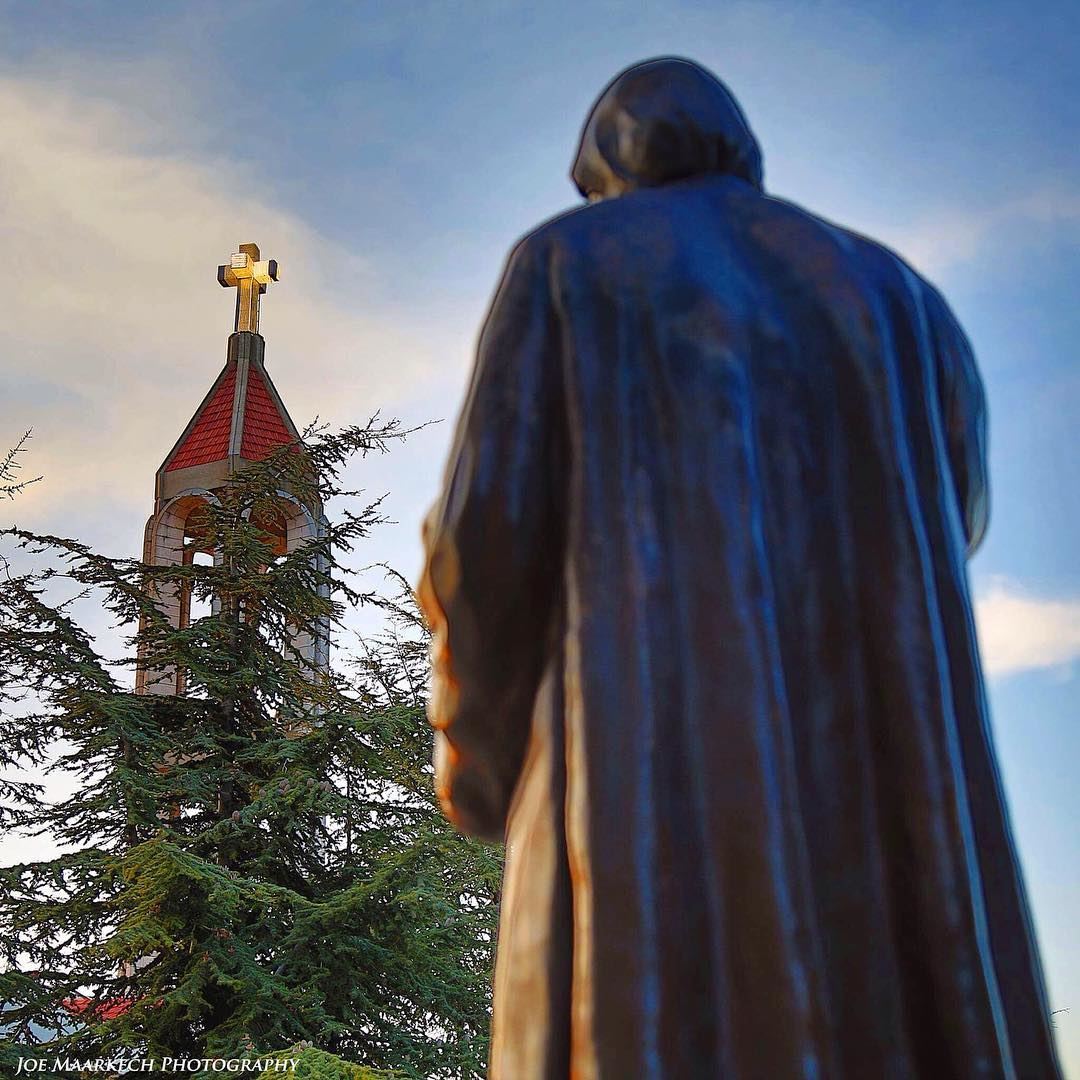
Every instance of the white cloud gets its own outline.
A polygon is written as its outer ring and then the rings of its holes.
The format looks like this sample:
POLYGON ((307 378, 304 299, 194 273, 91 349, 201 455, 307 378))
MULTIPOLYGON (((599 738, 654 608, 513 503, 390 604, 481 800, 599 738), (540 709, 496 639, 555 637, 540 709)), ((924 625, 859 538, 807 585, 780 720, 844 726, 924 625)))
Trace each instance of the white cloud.
POLYGON ((1048 599, 1031 596, 1006 579, 996 579, 975 598, 976 618, 984 666, 989 675, 1002 677, 1030 670, 1065 668, 1080 658, 1080 599, 1048 599))
POLYGON ((282 279, 262 304, 268 367, 299 425, 319 414, 335 423, 361 419, 376 407, 392 407, 434 372, 429 346, 405 320, 378 309, 373 268, 271 201, 256 169, 193 151, 197 119, 183 115, 183 100, 168 127, 124 101, 96 97, 68 70, 64 79, 0 78, 0 293, 5 299, 0 341, 4 391, 0 396, 0 448, 32 424, 36 435, 27 468, 47 476, 20 501, 21 517, 42 520, 76 492, 80 498, 147 509, 154 471, 223 363, 234 298, 215 283, 215 269, 241 241, 255 241, 282 265, 282 279))
POLYGON ((953 266, 978 257, 1001 229, 1012 224, 1025 223, 1075 229, 1080 225, 1080 195, 1068 189, 1050 185, 1017 198, 1009 199, 988 207, 978 208, 955 207, 908 222, 883 221, 867 226, 867 231, 894 249, 923 274, 935 279, 953 266))

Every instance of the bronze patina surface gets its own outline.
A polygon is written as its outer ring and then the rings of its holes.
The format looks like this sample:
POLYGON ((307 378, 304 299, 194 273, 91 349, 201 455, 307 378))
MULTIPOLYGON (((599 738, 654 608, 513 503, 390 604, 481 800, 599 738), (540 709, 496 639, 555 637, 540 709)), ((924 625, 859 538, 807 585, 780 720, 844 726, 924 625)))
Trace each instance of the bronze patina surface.
POLYGON ((1040 968, 989 731, 965 564, 987 523, 984 395, 967 340, 940 294, 890 250, 763 192, 760 150, 735 101, 715 77, 688 61, 664 58, 627 69, 603 93, 587 122, 572 177, 592 203, 545 223, 514 248, 484 327, 441 498, 427 521, 422 601, 435 631, 437 782, 446 812, 466 832, 507 841, 490 1076, 508 1080, 601 1077, 605 1080, 1058 1077, 1040 968))

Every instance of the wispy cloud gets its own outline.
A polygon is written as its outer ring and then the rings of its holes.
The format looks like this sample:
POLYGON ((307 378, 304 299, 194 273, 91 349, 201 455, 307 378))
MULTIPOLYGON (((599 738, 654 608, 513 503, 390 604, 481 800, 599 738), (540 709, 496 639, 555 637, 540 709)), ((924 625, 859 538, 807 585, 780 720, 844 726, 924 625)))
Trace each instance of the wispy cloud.
POLYGON ((318 413, 337 422, 360 418, 374 407, 391 405, 424 381, 431 367, 428 347, 396 313, 379 311, 372 268, 269 199, 260 177, 252 166, 193 153, 183 127, 198 127, 194 117, 176 114, 173 128, 156 126, 125 102, 96 95, 66 79, 0 78, 0 293, 6 298, 0 332, 4 393, 0 394, 0 444, 34 426, 34 469, 48 477, 22 504, 36 516, 73 497, 121 503, 146 502, 150 477, 222 363, 234 300, 215 283, 215 268, 240 242, 254 240, 282 265, 282 280, 264 303, 267 363, 299 424, 318 413))
POLYGON ((1033 596, 1006 579, 996 579, 976 597, 976 618, 983 660, 988 675, 1002 677, 1030 670, 1066 668, 1080 658, 1080 599, 1050 599, 1033 596))
POLYGON ((1080 194, 1066 187, 1048 184, 1024 195, 981 208, 956 207, 935 212, 908 222, 882 221, 868 230, 900 253, 921 272, 934 279, 954 266, 982 256, 987 247, 1004 228, 1019 225, 1051 226, 1076 232, 1080 227, 1080 194))

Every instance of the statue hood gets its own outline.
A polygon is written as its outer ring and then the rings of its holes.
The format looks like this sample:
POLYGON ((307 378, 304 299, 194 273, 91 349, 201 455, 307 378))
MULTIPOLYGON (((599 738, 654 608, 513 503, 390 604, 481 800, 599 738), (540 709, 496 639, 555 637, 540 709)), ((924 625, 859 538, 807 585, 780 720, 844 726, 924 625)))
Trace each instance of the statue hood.
POLYGON ((616 76, 599 97, 584 126, 571 177, 581 194, 602 189, 603 177, 612 173, 629 189, 659 186, 669 182, 709 173, 733 175, 762 188, 762 166, 760 148, 731 92, 715 75, 690 60, 666 57, 637 63, 616 76))

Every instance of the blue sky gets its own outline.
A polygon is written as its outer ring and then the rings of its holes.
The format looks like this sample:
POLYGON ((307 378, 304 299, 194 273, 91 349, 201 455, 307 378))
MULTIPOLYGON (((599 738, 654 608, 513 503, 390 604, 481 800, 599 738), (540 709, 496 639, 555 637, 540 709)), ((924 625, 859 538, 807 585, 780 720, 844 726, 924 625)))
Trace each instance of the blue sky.
POLYGON ((827 2, 665 3, 324 3, 0 3, 0 263, 0 446, 34 425, 33 469, 47 478, 3 514, 35 528, 62 529, 116 552, 136 553, 153 492, 153 472, 221 365, 233 302, 214 282, 215 267, 241 241, 255 240, 283 265, 283 279, 263 303, 268 365, 296 420, 356 421, 378 407, 409 422, 445 417, 390 457, 361 465, 355 479, 373 493, 387 491, 395 520, 373 539, 369 560, 388 559, 412 575, 418 563, 417 522, 434 493, 479 322, 507 250, 519 234, 577 201, 566 177, 579 126, 596 92, 619 67, 653 54, 687 54, 711 67, 732 86, 763 146, 767 189, 890 243, 944 289, 977 349, 990 400, 993 513, 989 538, 972 567, 1001 759, 1047 966, 1065 1061, 1080 1077, 1080 785, 1076 781, 1080 639, 1080 486, 1074 478, 1080 390, 1074 343, 1080 339, 1080 73, 1074 60, 1080 20, 1072 4, 827 2))

